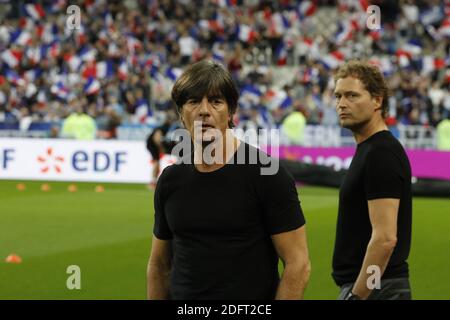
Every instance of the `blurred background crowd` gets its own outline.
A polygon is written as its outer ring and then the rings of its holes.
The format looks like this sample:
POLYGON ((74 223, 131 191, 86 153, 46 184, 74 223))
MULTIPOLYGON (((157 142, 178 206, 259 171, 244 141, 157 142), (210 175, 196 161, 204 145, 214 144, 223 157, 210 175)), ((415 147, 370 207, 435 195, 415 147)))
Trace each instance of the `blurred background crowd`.
POLYGON ((156 127, 178 119, 169 95, 174 81, 187 64, 206 58, 221 62, 230 70, 241 91, 240 107, 235 119, 238 128, 279 128, 285 121, 287 127, 302 124, 337 125, 333 91, 333 72, 344 61, 351 58, 367 59, 379 66, 389 81, 391 93, 387 123, 392 126, 399 124, 435 127, 450 116, 450 1, 428 0, 331 0, 325 1, 189 0, 66 1, 62 0, 29 2, 1 0, 0 8, 0 129, 25 131, 35 128, 46 129, 51 137, 116 138, 118 126, 130 124, 156 127), (367 7, 373 4, 380 8, 381 29, 367 28, 367 7), (68 26, 66 8, 74 3, 81 9, 80 24, 75 30, 68 26))

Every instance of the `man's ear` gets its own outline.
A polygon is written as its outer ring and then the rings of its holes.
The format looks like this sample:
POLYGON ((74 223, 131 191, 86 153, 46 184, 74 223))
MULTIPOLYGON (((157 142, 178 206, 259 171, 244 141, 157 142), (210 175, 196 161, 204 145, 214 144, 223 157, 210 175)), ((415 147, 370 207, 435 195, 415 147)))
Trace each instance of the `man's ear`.
POLYGON ((182 114, 179 110, 178 113, 177 111, 180 120, 184 127, 186 127, 184 121, 182 114))
POLYGON ((382 109, 383 97, 381 96, 375 96, 374 95, 373 100, 375 104, 375 110, 379 110, 382 109))

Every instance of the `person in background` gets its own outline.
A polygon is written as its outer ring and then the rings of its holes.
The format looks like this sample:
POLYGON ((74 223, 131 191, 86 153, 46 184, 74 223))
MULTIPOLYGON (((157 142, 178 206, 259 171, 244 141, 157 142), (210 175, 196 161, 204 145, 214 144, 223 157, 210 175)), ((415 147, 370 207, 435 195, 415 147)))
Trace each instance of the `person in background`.
POLYGON ((447 113, 447 118, 442 120, 437 126, 436 134, 437 136, 437 146, 438 150, 450 151, 450 113, 447 113))
POLYGON ((71 101, 71 106, 73 106, 75 112, 71 113, 64 121, 62 125, 61 134, 61 138, 73 138, 79 140, 91 140, 95 139, 97 130, 96 124, 94 119, 86 113, 83 107, 80 102, 77 98, 72 98, 76 101, 71 101))

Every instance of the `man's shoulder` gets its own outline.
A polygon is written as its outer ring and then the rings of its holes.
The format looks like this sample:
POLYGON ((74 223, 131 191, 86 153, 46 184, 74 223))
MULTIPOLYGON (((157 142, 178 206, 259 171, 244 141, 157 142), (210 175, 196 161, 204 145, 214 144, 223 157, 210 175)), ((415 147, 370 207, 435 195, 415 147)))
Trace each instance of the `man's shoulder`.
MULTIPOLYGON (((259 167, 269 166, 272 161, 279 161, 278 159, 271 156, 266 152, 252 145, 245 142, 241 142, 244 144, 243 149, 244 151, 245 149, 245 164, 251 164, 256 165, 259 167)), ((238 160, 243 160, 239 158, 240 155, 238 154, 238 160)))
POLYGON ((180 177, 181 176, 186 174, 190 170, 190 166, 189 164, 181 163, 174 163, 164 168, 161 174, 159 179, 164 179, 168 180, 173 179, 179 179, 180 177))
POLYGON ((369 152, 372 154, 377 153, 395 153, 399 151, 403 151, 404 153, 404 149, 400 141, 389 132, 391 131, 384 131, 376 138, 378 139, 373 139, 370 144, 369 152))

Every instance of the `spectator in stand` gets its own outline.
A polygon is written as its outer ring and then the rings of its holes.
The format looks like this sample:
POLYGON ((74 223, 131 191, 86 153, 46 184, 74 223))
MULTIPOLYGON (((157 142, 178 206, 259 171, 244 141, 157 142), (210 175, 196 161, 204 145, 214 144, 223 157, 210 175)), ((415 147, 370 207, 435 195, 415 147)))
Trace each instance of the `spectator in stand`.
POLYGON ((442 120, 437 126, 437 148, 440 150, 450 151, 450 114, 448 114, 446 119, 442 120))

